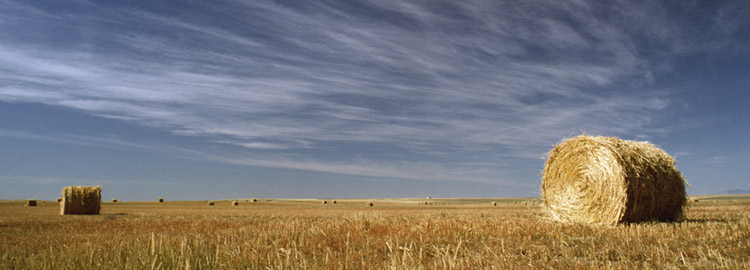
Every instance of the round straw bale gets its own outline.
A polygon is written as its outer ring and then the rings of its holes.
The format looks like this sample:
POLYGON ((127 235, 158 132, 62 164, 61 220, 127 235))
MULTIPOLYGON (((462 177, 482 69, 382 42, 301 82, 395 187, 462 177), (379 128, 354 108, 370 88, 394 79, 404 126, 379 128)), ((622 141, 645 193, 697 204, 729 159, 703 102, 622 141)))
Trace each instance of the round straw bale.
POLYGON ((116 199, 112 199, 111 201, 112 203, 116 203, 119 201, 116 199))
POLYGON ((491 206, 497 206, 497 202, 492 201, 494 202, 490 203, 493 205, 491 206))
POLYGON ((214 206, 215 203, 213 201, 209 201, 208 204, 208 206, 214 206))
POLYGON ((259 201, 255 198, 254 198, 250 201, 253 202, 257 202, 259 201))
POLYGON ((37 206, 37 201, 33 199, 27 199, 29 200, 25 200, 25 204, 24 205, 28 207, 29 207, 37 206))
POLYGON ((334 200, 333 199, 332 204, 337 204, 337 202, 338 201, 334 200))
POLYGON ((74 214, 81 215, 98 215, 101 207, 101 186, 69 186, 62 189, 62 201, 60 204, 60 215, 66 215, 74 214))
POLYGON ((57 202, 59 203, 62 202, 62 198, 57 198, 57 202))
POLYGON ((373 207, 375 205, 371 202, 369 202, 368 205, 369 207, 373 207))
POLYGON ((238 206, 239 204, 239 202, 237 201, 232 201, 232 206, 238 206))
POLYGON ((158 202, 161 203, 165 202, 164 201, 164 199, 162 198, 158 198, 158 202))
POLYGON ((323 204, 327 204, 328 203, 327 200, 323 200, 322 203, 323 204))
POLYGON ((618 138, 580 135, 563 141, 551 150, 544 169, 542 183, 542 194, 544 205, 549 211, 554 219, 565 222, 575 222, 597 224, 612 224, 653 220, 664 221, 677 221, 683 218, 683 210, 687 201, 685 189, 686 182, 675 166, 675 160, 661 149, 647 142, 626 141, 618 138))

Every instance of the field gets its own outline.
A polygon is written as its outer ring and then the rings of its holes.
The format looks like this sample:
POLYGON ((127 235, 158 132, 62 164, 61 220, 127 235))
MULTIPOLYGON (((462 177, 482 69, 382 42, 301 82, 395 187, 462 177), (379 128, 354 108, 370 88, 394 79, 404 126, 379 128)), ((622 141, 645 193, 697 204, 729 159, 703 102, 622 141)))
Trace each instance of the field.
POLYGON ((322 204, 322 200, 261 200, 254 203, 243 199, 234 207, 230 201, 217 201, 214 207, 204 201, 176 202, 104 202, 101 214, 96 216, 60 216, 57 202, 41 201, 37 207, 24 207, 22 201, 0 202, 0 269, 335 269, 672 269, 750 269, 750 196, 731 197, 701 197, 698 202, 691 202, 687 220, 679 223, 642 223, 609 227, 551 222, 538 203, 531 199, 451 199, 411 200, 407 199, 355 200, 338 199, 336 204, 322 204))

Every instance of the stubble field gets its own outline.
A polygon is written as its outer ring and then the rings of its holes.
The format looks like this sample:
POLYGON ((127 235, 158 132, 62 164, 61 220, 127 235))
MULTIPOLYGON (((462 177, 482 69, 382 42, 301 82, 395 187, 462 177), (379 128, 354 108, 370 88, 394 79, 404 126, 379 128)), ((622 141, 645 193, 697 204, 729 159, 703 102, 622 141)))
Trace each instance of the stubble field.
POLYGON ((204 201, 178 202, 133 202, 103 203, 100 216, 60 216, 57 202, 41 202, 35 207, 25 207, 18 201, 0 202, 0 269, 538 269, 750 269, 750 197, 706 197, 691 203, 687 220, 677 223, 642 223, 610 227, 559 223, 549 220, 538 202, 528 199, 431 199, 431 205, 420 204, 421 200, 398 199, 388 200, 337 200, 336 204, 322 204, 320 200, 261 200, 255 203, 240 199, 239 206, 232 206, 230 201, 217 201, 214 207, 204 201))

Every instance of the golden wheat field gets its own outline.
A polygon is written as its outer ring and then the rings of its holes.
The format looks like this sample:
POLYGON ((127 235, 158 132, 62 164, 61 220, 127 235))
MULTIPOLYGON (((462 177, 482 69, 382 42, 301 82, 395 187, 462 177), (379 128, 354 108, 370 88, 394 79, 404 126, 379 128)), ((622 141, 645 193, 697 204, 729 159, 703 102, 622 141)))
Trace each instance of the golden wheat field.
POLYGON ((36 207, 25 207, 23 201, 0 202, 0 269, 717 269, 750 269, 750 196, 704 197, 690 204, 687 220, 677 223, 645 223, 611 226, 599 226, 559 223, 549 220, 538 202, 532 199, 433 199, 428 201, 403 199, 357 200, 336 199, 336 203, 322 204, 322 200, 239 200, 239 205, 233 207, 232 200, 218 201, 212 207, 205 201, 163 202, 103 202, 100 215, 88 216, 70 215, 60 216, 57 202, 41 201, 36 207))

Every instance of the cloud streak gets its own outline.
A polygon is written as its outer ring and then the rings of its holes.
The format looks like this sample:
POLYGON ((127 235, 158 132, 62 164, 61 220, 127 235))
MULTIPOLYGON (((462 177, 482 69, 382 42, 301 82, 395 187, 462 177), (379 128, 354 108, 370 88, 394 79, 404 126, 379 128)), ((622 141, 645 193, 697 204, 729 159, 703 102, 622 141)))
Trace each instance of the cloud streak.
MULTIPOLYGON (((681 29, 681 18, 669 15, 659 4, 623 3, 608 5, 591 2, 528 1, 520 4, 478 1, 429 3, 386 1, 348 3, 307 1, 287 6, 277 3, 228 1, 221 4, 189 7, 135 6, 106 7, 92 2, 70 8, 71 15, 59 16, 42 6, 2 2, 3 27, 10 30, 0 36, 0 101, 31 102, 74 108, 100 116, 138 123, 243 149, 239 155, 225 155, 221 160, 231 163, 375 176, 418 179, 449 178, 461 181, 461 174, 485 183, 502 177, 508 159, 541 159, 551 144, 580 130, 624 136, 653 135, 667 130, 652 130, 657 113, 669 109, 672 92, 648 88, 656 71, 654 61, 676 53, 703 49, 681 29), (71 37, 52 41, 43 31, 59 31, 71 37), (24 38, 18 33, 33 25, 41 31, 24 38), (643 43, 656 44, 656 49, 645 49, 643 43), (253 159, 258 152, 271 158, 253 159)), ((724 17, 716 26, 731 32, 732 21, 724 17)))

